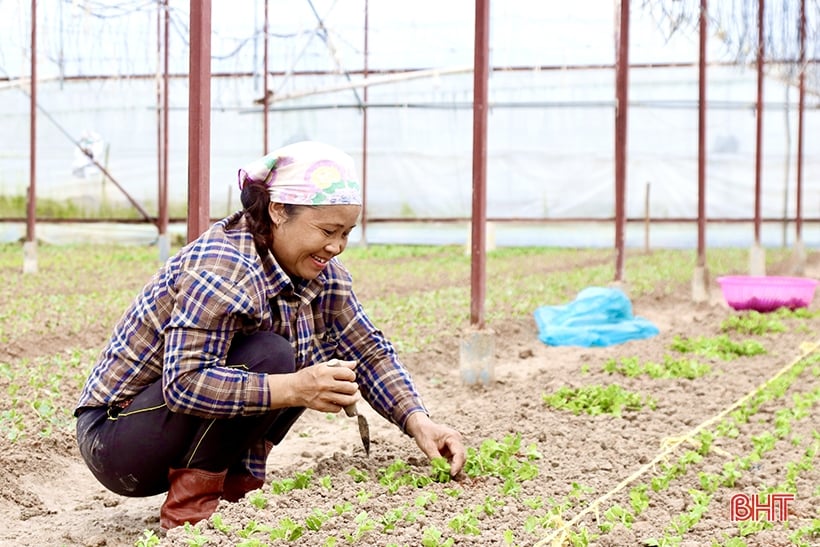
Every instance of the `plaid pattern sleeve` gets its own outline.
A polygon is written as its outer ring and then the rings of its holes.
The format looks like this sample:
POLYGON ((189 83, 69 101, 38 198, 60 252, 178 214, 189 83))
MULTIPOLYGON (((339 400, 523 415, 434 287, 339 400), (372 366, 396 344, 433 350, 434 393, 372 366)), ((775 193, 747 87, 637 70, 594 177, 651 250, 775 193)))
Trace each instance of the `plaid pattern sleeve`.
POLYGON ((147 386, 163 377, 167 386, 166 399, 171 410, 207 417, 228 417, 266 412, 269 407, 270 395, 263 375, 223 366, 230 341, 237 330, 252 331, 271 327, 268 299, 273 291, 271 275, 264 268, 247 231, 228 228, 240 221, 241 212, 219 222, 199 238, 179 251, 154 275, 119 321, 110 340, 93 368, 76 407, 117 405, 133 397, 147 386))
POLYGON ((169 409, 207 417, 229 417, 248 414, 257 414, 269 410, 269 397, 263 375, 223 366, 232 334, 242 327, 242 318, 258 315, 257 305, 244 288, 229 278, 217 275, 208 270, 198 269, 181 273, 177 283, 176 303, 165 329, 164 358, 165 396, 169 409))
POLYGON ((325 339, 333 341, 333 355, 321 356, 325 358, 336 357, 357 361, 357 378, 363 398, 381 415, 405 430, 407 418, 414 412, 427 412, 409 372, 401 362, 391 342, 371 321, 352 290, 349 275, 338 262, 327 272, 332 280, 328 285, 322 299, 327 309, 332 310, 325 339))

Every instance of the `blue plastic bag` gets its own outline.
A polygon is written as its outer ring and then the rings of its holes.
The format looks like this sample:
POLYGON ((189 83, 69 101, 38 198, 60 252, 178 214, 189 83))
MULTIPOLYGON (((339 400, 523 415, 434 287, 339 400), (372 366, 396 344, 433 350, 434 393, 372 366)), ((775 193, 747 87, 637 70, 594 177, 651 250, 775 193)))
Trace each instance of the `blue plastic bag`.
POLYGON ((660 332, 657 327, 644 318, 633 316, 631 302, 623 292, 616 288, 589 287, 579 292, 574 302, 561 306, 541 306, 535 310, 534 315, 539 333, 539 339, 547 345, 558 346, 604 347, 636 339, 645 339, 656 335, 660 332))

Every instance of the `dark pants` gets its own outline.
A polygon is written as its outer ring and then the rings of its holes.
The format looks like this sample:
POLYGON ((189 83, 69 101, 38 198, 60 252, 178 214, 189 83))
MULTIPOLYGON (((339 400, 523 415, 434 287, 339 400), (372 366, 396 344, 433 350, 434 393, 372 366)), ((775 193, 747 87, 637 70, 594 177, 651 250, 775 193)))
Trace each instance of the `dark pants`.
MULTIPOLYGON (((227 469, 240 469, 242 458, 248 449, 263 438, 278 444, 305 408, 276 409, 262 415, 220 419, 205 418, 169 411, 162 395, 162 381, 158 380, 139 393, 125 409, 109 408, 88 408, 81 412, 77 424, 77 435, 80 452, 92 473, 106 488, 120 495, 138 497, 154 495, 168 490, 168 468, 192 468, 215 472, 227 469)), ((294 355, 289 342, 273 332, 259 332, 248 336, 237 334, 231 344, 226 361, 228 366, 245 368, 250 371, 274 374, 295 372, 294 355)))

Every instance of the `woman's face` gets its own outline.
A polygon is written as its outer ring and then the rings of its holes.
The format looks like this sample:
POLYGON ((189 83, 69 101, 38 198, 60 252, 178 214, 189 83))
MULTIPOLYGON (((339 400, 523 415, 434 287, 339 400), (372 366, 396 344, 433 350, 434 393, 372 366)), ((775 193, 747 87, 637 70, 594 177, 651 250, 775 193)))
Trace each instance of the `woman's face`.
POLYGON ((288 217, 283 204, 271 203, 269 210, 273 224, 273 239, 272 252, 277 261, 289 276, 310 280, 314 278, 323 270, 330 259, 342 253, 347 245, 348 237, 355 225, 361 211, 361 205, 330 205, 310 207, 300 207, 288 217))

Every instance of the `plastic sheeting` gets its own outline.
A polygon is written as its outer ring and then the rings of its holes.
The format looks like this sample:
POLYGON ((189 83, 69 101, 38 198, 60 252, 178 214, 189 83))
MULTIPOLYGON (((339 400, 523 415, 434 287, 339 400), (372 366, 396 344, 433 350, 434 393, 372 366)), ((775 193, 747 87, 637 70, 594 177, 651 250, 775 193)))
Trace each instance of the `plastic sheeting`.
POLYGON ((567 305, 553 306, 543 306, 536 309, 534 315, 539 333, 539 339, 547 345, 561 346, 604 347, 632 340, 649 338, 659 334, 659 329, 647 319, 633 316, 631 302, 623 292, 614 288, 590 287, 579 292, 575 300, 567 305))

